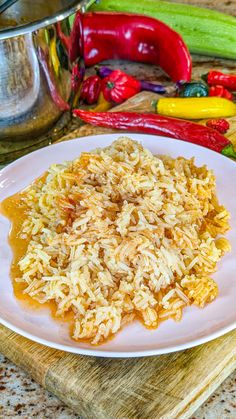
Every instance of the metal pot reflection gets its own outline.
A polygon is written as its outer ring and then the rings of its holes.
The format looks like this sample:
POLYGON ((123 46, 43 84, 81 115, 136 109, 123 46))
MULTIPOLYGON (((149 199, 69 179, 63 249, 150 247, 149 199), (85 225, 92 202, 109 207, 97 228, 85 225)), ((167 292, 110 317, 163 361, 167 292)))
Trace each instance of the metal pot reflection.
POLYGON ((0 161, 8 161, 7 153, 14 149, 21 150, 20 142, 24 142, 24 149, 27 141, 31 144, 36 144, 39 137, 48 132, 61 117, 66 109, 60 106, 55 98, 55 92, 65 103, 70 100, 71 90, 70 73, 72 67, 63 44, 57 35, 56 23, 60 21, 60 26, 66 35, 70 35, 71 23, 71 16, 78 10, 84 7, 86 1, 53 0, 53 2, 40 0, 33 4, 31 0, 21 0, 0 16, 0 161), (42 55, 45 60, 42 64, 42 55))

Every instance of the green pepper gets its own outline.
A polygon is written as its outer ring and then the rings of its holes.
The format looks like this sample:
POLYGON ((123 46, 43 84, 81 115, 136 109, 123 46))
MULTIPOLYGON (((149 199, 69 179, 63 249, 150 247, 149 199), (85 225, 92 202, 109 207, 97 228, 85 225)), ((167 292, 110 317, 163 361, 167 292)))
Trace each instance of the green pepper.
POLYGON ((208 96, 209 90, 208 86, 204 83, 200 81, 195 81, 191 82, 181 82, 177 83, 177 92, 178 96, 183 97, 204 97, 208 96))
POLYGON ((69 21, 70 30, 72 30, 74 24, 75 16, 77 15, 74 14, 72 15, 70 15, 68 19, 69 21))
POLYGON ((48 46, 50 42, 50 37, 48 29, 45 29, 44 31, 45 39, 46 42, 48 46))

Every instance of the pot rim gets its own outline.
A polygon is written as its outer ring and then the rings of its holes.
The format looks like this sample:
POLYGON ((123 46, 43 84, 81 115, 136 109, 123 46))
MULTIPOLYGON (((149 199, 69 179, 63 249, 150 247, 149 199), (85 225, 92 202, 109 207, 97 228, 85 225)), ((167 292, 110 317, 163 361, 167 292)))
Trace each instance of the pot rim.
POLYGON ((61 21, 80 10, 84 11, 87 3, 89 3, 85 0, 77 0, 73 6, 67 7, 54 14, 51 16, 45 17, 34 22, 21 25, 3 30, 0 30, 0 40, 7 39, 31 33, 37 30, 48 26, 61 21))

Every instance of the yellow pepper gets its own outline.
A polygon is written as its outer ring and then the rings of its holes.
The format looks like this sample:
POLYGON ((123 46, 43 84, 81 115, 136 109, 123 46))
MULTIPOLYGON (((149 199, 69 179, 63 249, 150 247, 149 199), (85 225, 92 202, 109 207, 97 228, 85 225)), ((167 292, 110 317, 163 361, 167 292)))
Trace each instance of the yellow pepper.
POLYGON ((98 101, 96 107, 94 108, 89 109, 94 112, 105 112, 109 110, 112 106, 112 103, 105 100, 103 93, 101 92, 99 95, 98 101))
POLYGON ((236 115, 236 105, 231 101, 227 99, 219 97, 198 97, 193 98, 162 98, 157 101, 156 110, 158 114, 168 116, 179 118, 188 119, 200 119, 209 118, 230 117, 236 115))
POLYGON ((56 76, 58 77, 60 73, 60 62, 57 54, 56 41, 56 36, 55 31, 53 37, 50 41, 50 45, 49 48, 50 52, 50 56, 54 71, 56 76))

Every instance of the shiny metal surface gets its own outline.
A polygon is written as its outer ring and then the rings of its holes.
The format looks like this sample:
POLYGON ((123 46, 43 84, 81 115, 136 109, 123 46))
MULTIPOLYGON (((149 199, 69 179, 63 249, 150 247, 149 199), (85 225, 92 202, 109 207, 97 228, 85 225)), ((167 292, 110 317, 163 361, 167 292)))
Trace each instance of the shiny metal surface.
POLYGON ((0 6, 0 13, 3 13, 4 12, 9 8, 16 2, 20 0, 4 0, 4 4, 3 2, 0 6))
POLYGON ((4 12, 0 17, 0 39, 4 39, 35 31, 43 27, 48 26, 58 21, 61 21, 73 14, 78 10, 84 7, 89 2, 85 0, 35 0, 20 0, 4 12))
POLYGON ((0 16, 0 163, 7 162, 33 148, 44 143, 44 136, 47 136, 46 144, 51 140, 47 133, 56 125, 56 130, 61 130, 70 118, 70 112, 66 112, 55 98, 58 94, 64 102, 70 103, 71 95, 71 73, 72 65, 69 61, 66 49, 58 36, 57 24, 60 20, 60 28, 66 36, 70 35, 72 23, 70 17, 78 10, 83 9, 88 2, 84 1, 56 0, 51 1, 35 0, 20 0, 0 16))

